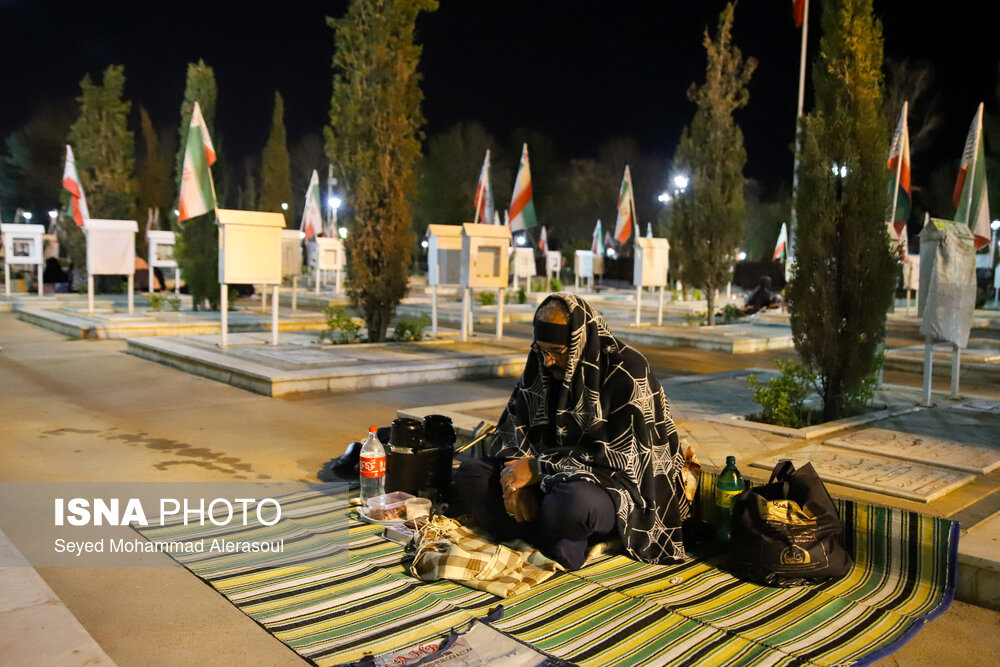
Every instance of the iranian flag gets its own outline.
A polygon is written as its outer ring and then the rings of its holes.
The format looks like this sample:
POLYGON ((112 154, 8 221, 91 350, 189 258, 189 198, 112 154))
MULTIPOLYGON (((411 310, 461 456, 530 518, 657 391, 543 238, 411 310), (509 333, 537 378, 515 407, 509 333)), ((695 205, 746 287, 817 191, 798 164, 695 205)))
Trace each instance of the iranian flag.
POLYGON ((775 261, 784 260, 787 255, 787 224, 783 222, 781 227, 772 258, 775 261))
POLYGON ((547 253, 548 249, 547 234, 546 227, 543 225, 540 233, 538 245, 539 249, 543 254, 547 253))
POLYGON ((891 145, 887 165, 891 175, 889 192, 893 202, 889 221, 893 224, 897 237, 906 227, 911 211, 911 173, 910 150, 907 121, 908 102, 904 102, 897 127, 891 145))
POLYGON ((792 0, 793 10, 793 17, 797 28, 801 28, 803 24, 807 0, 792 0))
POLYGON ((85 220, 90 218, 89 210, 78 173, 75 165, 75 161, 72 150, 70 145, 66 145, 66 158, 62 183, 63 187, 70 192, 71 196, 72 217, 78 226, 83 226, 85 220))
POLYGON ((318 176, 318 172, 314 169, 312 173, 305 197, 305 202, 300 227, 300 231, 304 232, 304 239, 307 240, 322 233, 323 225, 322 215, 320 201, 320 188, 318 176))
POLYGON ((533 197, 528 150, 526 142, 523 146, 522 154, 515 182, 511 205, 509 211, 511 232, 515 232, 537 227, 538 223, 533 204, 533 197))
POLYGON ((647 224, 646 237, 649 238, 654 238, 651 223, 648 222, 647 224))
POLYGON ((478 223, 481 221, 485 224, 492 222, 494 215, 494 201, 491 183, 490 162, 490 151, 487 149, 484 161, 476 188, 475 199, 476 212, 473 223, 478 223))
POLYGON ((209 168, 216 160, 215 152, 197 100, 193 108, 188 131, 185 149, 179 199, 179 212, 178 223, 204 214, 216 208, 216 198, 211 173, 209 168))
POLYGON ((601 220, 598 218, 593 234, 591 252, 596 256, 604 256, 604 248, 602 226, 601 220))
POLYGON ((629 238, 632 233, 632 229, 635 223, 634 195, 631 180, 629 167, 626 166, 622 183, 620 189, 618 200, 617 217, 614 235, 619 244, 624 244, 629 238))
POLYGON ((986 246, 990 240, 990 225, 982 127, 983 104, 981 103, 973 120, 967 139, 953 196, 953 201, 956 206, 955 221, 967 223, 972 230, 976 249, 986 246))

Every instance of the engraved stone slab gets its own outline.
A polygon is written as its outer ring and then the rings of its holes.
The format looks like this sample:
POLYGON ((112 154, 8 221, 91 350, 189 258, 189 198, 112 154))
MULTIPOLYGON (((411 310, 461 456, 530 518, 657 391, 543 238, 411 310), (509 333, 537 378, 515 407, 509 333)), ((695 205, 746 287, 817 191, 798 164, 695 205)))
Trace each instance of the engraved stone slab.
POLYGON ((356 361, 355 357, 340 355, 332 355, 322 350, 308 350, 257 349, 253 350, 253 355, 280 361, 290 364, 298 365, 319 364, 336 364, 356 361))
POLYGON ((971 399, 956 404, 950 407, 955 410, 961 410, 975 412, 986 412, 994 414, 1000 414, 1000 403, 983 400, 971 399))
MULTIPOLYGON (((810 461, 822 479, 827 482, 907 499, 912 501, 929 503, 974 479, 974 475, 913 462, 850 451, 842 448, 822 445, 810 445, 794 452, 791 457, 796 468, 810 461)), ((750 464, 757 468, 772 469, 779 459, 787 457, 772 456, 750 464)))
POLYGON ((878 428, 867 428, 843 436, 827 440, 824 444, 895 458, 976 474, 985 474, 1000 467, 1000 447, 994 447, 964 443, 949 439, 932 437, 878 428))

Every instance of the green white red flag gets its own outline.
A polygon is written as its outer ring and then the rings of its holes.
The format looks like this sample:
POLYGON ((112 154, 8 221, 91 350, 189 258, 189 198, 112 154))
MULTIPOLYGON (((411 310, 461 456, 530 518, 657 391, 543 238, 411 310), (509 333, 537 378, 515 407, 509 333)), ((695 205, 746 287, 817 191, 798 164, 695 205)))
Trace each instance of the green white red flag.
POLYGON ((953 201, 956 206, 955 221, 967 223, 972 230, 976 249, 986 246, 990 241, 990 224, 982 127, 983 107, 981 103, 973 120, 967 139, 953 196, 953 201))
POLYGON ((635 224, 635 219, 634 196, 629 167, 626 166, 619 194, 618 201, 617 216, 614 235, 619 244, 624 244, 629 238, 632 233, 632 229, 635 224))
POLYGON ((523 230, 537 227, 538 223, 534 208, 528 149, 526 142, 523 146, 522 154, 515 182, 511 205, 509 211, 510 226, 512 233, 523 230))
POLYGON ((216 155, 197 100, 193 108, 186 141, 179 200, 179 222, 202 215, 216 208, 216 199, 214 185, 209 167, 215 162, 216 155))
POLYGON ((491 181, 490 152, 488 148, 476 187, 475 200, 476 209, 475 214, 474 223, 478 223, 481 221, 485 224, 489 224, 493 221, 494 215, 494 202, 491 181))
POLYGON ((891 176, 889 191, 892 202, 892 207, 888 221, 892 223, 897 236, 905 229, 911 212, 911 172, 910 149, 907 120, 908 103, 904 102, 897 127, 891 143, 887 166, 891 176))
POLYGON ((787 255, 787 224, 783 222, 781 227, 772 258, 772 260, 777 261, 784 260, 787 255))
POLYGON ((80 179, 75 165, 75 161, 72 150, 70 145, 66 145, 66 158, 62 183, 63 187, 69 191, 71 195, 72 216, 75 223, 79 226, 83 226, 85 220, 90 218, 89 210, 87 204, 80 179))
POLYGON ((651 223, 647 222, 646 238, 653 238, 653 232, 652 228, 651 223))
POLYGON ((797 28, 801 28, 803 24, 805 11, 806 0, 792 0, 793 10, 793 17, 797 28))
POLYGON ((604 256, 604 247, 602 225, 601 220, 598 218, 593 234, 591 252, 596 256, 604 256))
POLYGON ((320 199, 320 189, 318 176, 318 172, 314 169, 312 173, 306 194, 303 213, 300 225, 300 229, 304 234, 304 239, 307 240, 322 233, 323 223, 320 199))
POLYGON ((546 226, 542 225, 538 245, 540 251, 544 254, 548 251, 548 246, 546 226))

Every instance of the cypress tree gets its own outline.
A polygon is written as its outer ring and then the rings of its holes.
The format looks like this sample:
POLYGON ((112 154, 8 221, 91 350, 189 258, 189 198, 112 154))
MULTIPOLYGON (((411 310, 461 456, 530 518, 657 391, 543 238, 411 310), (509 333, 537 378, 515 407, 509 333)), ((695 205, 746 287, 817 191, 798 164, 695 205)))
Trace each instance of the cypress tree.
POLYGON ((796 348, 805 363, 818 377, 818 387, 823 403, 823 418, 828 420, 839 417, 877 371, 876 355, 885 335, 886 314, 892 300, 897 268, 883 220, 887 204, 888 170, 884 167, 889 145, 882 113, 882 25, 873 16, 872 0, 826 0, 823 7, 820 52, 813 70, 815 110, 802 120, 799 184, 796 200, 798 219, 795 254, 797 260, 788 294, 791 301, 791 322, 796 348))
POLYGON ((131 219, 135 213, 137 183, 134 177, 134 135, 128 128, 128 118, 132 104, 122 98, 125 83, 124 66, 112 64, 104 71, 102 85, 95 85, 87 74, 81 82, 81 94, 77 99, 80 106, 80 115, 70 130, 69 138, 92 216, 96 218, 131 219))
MULTIPOLYGON (((185 221, 181 228, 176 223, 176 218, 171 218, 178 233, 175 253, 182 276, 193 299, 194 308, 198 309, 203 302, 207 301, 211 309, 217 309, 219 302, 218 263, 218 236, 214 211, 185 221)), ((180 109, 181 121, 179 129, 180 142, 175 164, 175 183, 178 194, 183 168, 183 160, 194 101, 198 102, 207 128, 219 155, 219 144, 215 144, 214 125, 217 91, 213 69, 200 60, 188 65, 185 95, 180 109)))
POLYGON ((689 191, 675 200, 672 224, 673 238, 684 261, 680 273, 685 283, 703 286, 707 297, 708 323, 713 326, 716 290, 731 279, 735 252, 742 241, 746 222, 743 169, 746 161, 742 132, 733 120, 733 112, 747 104, 750 95, 746 87, 756 66, 754 58, 744 60, 740 51, 730 40, 735 6, 730 2, 720 15, 717 31, 714 40, 706 29, 703 41, 707 54, 706 80, 701 86, 692 84, 687 95, 698 107, 691 124, 683 130, 675 158, 676 168, 689 175, 689 191))
POLYGON ((415 165, 420 156, 419 129, 423 122, 420 106, 422 98, 417 67, 422 48, 414 42, 415 21, 420 12, 437 9, 437 0, 352 0, 344 18, 327 20, 334 30, 337 47, 333 60, 334 74, 329 127, 324 128, 328 156, 334 165, 346 197, 347 246, 349 257, 347 289, 353 305, 360 310, 368 328, 369 341, 382 341, 397 306, 406 293, 414 237, 412 204, 416 193, 415 165))
MULTIPOLYGON (((138 217, 141 223, 145 222, 148 209, 159 209, 159 218, 156 222, 158 228, 162 228, 160 222, 168 213, 171 200, 170 187, 171 189, 169 159, 160 155, 159 138, 146 109, 140 105, 140 124, 145 154, 138 170, 138 217)), ((146 245, 145 236, 141 231, 136 240, 137 252, 144 258, 146 245)), ((144 228, 142 223, 140 229, 144 228)))
POLYGON ((291 177, 289 153, 287 148, 286 131, 283 118, 284 106, 281 93, 275 92, 272 122, 269 136, 263 152, 261 166, 261 189, 259 201, 259 210, 269 212, 280 212, 284 214, 287 228, 292 210, 283 210, 281 203, 291 204, 291 177))

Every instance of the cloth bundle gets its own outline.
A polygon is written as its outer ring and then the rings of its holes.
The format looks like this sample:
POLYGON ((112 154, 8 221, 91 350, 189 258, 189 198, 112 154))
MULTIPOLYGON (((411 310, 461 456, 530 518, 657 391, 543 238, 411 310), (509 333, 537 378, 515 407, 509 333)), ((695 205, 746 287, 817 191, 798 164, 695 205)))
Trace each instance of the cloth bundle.
POLYGON ((533 586, 546 580, 562 569, 560 565, 527 545, 517 550, 486 541, 453 519, 438 515, 434 517, 414 535, 413 542, 416 546, 416 553, 409 569, 414 576, 425 581, 446 579, 505 598, 525 592, 533 586))

